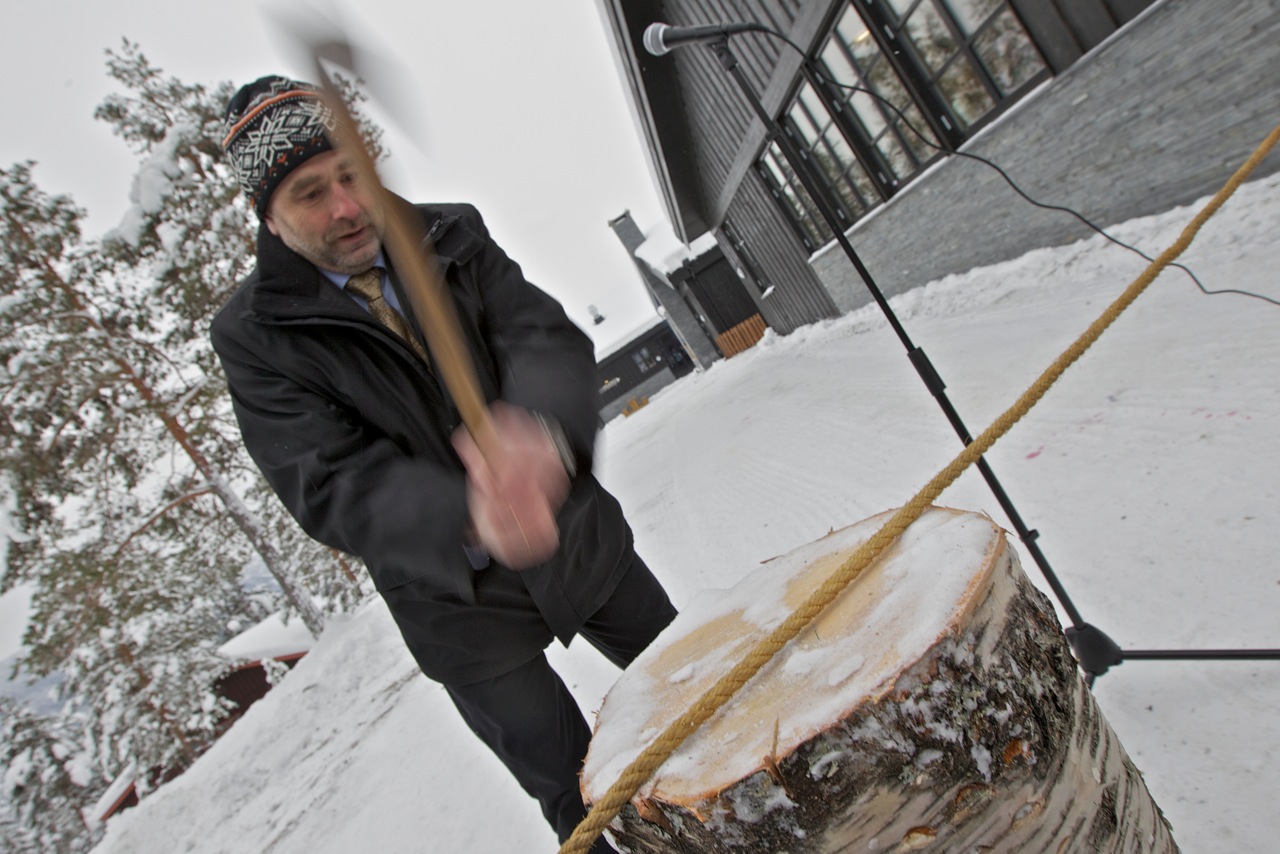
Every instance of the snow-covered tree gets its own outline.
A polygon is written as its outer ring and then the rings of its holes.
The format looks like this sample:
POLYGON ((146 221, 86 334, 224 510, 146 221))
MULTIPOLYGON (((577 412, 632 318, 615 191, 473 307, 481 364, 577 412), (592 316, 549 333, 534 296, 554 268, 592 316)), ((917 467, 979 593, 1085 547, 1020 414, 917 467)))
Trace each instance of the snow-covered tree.
POLYGON ((0 795, 0 849, 13 854, 60 854, 87 850, 91 835, 80 811, 84 802, 92 796, 84 760, 85 748, 81 721, 73 715, 40 716, 5 698, 0 698, 0 795))
POLYGON ((211 735, 220 710, 211 684, 229 664, 214 651, 226 638, 228 620, 263 616, 267 609, 247 597, 238 580, 251 556, 194 459, 182 451, 192 440, 173 413, 174 398, 163 389, 171 366, 147 339, 152 315, 113 275, 101 256, 80 243, 80 212, 66 198, 48 196, 33 185, 27 164, 0 173, 0 451, 14 499, 14 520, 23 534, 10 546, 4 585, 25 581, 35 584, 24 665, 39 676, 58 671, 66 676, 65 689, 91 709, 98 742, 108 752, 99 759, 108 773, 132 758, 149 765, 184 766, 211 735))
POLYGON ((15 529, 0 590, 25 581, 35 586, 24 667, 36 674, 62 673, 64 690, 86 709, 98 770, 109 777, 130 761, 145 769, 181 770, 209 743, 226 708, 212 687, 229 664, 215 652, 234 626, 250 624, 284 604, 318 634, 327 610, 346 608, 363 595, 348 562, 307 539, 268 489, 242 448, 221 373, 207 338, 208 321, 252 263, 252 219, 220 157, 221 112, 232 87, 188 85, 162 74, 129 42, 109 56, 109 72, 127 91, 104 102, 97 112, 141 156, 130 209, 119 226, 101 240, 86 240, 80 231, 83 214, 68 197, 47 195, 35 184, 29 162, 0 171, 0 467, 10 492, 15 529), (245 573, 268 570, 280 592, 246 590, 245 573))
MULTIPOLYGON (((194 439, 244 501, 242 532, 255 543, 259 558, 285 592, 289 604, 301 611, 303 596, 291 594, 292 585, 301 585, 330 610, 345 610, 361 597, 355 573, 340 555, 323 553, 289 518, 244 451, 231 411, 223 375, 206 335, 209 321, 254 263, 256 220, 222 158, 223 111, 234 89, 230 82, 211 87, 185 83, 154 68, 135 44, 125 41, 118 52, 108 51, 108 73, 125 87, 125 94, 108 97, 96 111, 142 158, 131 195, 133 204, 118 227, 104 238, 103 250, 120 269, 128 269, 149 288, 153 312, 165 312, 163 351, 184 365, 188 377, 183 405, 194 439)), ((356 82, 339 76, 336 82, 360 126, 366 146, 377 159, 384 156, 380 130, 366 120, 360 106, 364 99, 356 82)), ((301 613, 314 633, 320 617, 301 613)), ((235 500, 224 495, 229 510, 236 514, 235 500)))

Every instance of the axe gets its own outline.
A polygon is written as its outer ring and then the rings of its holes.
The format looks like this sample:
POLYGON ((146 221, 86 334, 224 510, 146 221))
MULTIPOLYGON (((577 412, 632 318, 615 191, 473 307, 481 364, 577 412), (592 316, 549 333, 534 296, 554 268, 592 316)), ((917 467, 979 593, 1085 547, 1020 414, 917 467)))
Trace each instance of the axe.
POLYGON ((403 283, 413 311, 422 326, 434 368, 459 411, 462 421, 486 459, 493 459, 497 449, 497 438, 486 401, 481 393, 473 361, 462 336, 456 310, 444 282, 430 240, 420 237, 421 230, 412 209, 398 201, 383 185, 355 121, 326 68, 326 64, 348 70, 358 79, 360 67, 372 63, 333 27, 320 32, 311 21, 309 31, 295 22, 279 21, 295 45, 305 49, 313 65, 327 105, 335 119, 335 126, 328 134, 333 147, 347 156, 360 181, 370 190, 385 215, 383 246, 403 283))

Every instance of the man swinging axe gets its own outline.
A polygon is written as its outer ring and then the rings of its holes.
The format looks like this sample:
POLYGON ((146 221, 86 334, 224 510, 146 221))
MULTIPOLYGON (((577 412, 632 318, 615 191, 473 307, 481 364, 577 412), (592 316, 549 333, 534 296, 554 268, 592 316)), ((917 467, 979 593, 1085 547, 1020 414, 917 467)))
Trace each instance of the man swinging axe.
POLYGON ((260 221, 255 266, 211 323, 212 342, 222 362, 246 448, 279 497, 308 534, 323 544, 362 558, 422 672, 443 685, 467 724, 502 760, 564 842, 585 813, 576 781, 591 733, 572 696, 544 657, 545 646, 580 635, 623 668, 675 617, 664 589, 637 555, 620 505, 591 474, 599 391, 592 345, 553 299, 533 285, 489 235, 479 213, 468 204, 410 204, 380 191, 329 138, 336 119, 317 87, 273 75, 243 86, 227 106, 224 148, 228 163, 260 221), (456 313, 493 431, 484 454, 464 428, 454 398, 438 377, 403 280, 383 239, 393 205, 407 212, 419 242, 431 246, 456 313))

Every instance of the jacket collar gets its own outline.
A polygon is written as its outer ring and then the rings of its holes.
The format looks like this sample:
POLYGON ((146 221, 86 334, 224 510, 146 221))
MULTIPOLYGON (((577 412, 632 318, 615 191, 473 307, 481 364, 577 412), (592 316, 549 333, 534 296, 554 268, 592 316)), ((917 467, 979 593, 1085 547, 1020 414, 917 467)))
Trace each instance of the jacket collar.
MULTIPOLYGON (((254 313, 270 317, 307 317, 319 314, 355 317, 363 317, 364 313, 353 301, 347 298, 309 261, 285 245, 263 222, 259 226, 257 238, 257 266, 250 278, 249 308, 254 313)), ((437 240, 449 230, 454 220, 428 208, 412 206, 398 196, 393 196, 393 202, 413 209, 420 228, 420 240, 437 240)), ((442 268, 446 268, 454 259, 438 255, 442 268)))

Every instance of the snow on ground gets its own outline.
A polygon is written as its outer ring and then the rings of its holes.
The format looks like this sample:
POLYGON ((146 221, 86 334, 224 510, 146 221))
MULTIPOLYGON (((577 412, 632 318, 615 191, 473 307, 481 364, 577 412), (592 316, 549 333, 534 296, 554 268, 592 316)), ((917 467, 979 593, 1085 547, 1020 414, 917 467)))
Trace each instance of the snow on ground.
MULTIPOLYGON (((1280 564, 1275 557, 1280 520, 1280 307, 1239 296, 1203 296, 1184 274, 1168 271, 987 457, 1085 618, 1128 649, 1280 647, 1280 564)), ((700 589, 730 586, 763 560, 905 501, 958 451, 959 443, 874 308, 778 337, 667 388, 634 416, 610 422, 602 437, 599 473, 627 507, 639 548, 681 606, 700 589)), ((417 674, 382 604, 375 602, 329 629, 311 654, 186 774, 111 822, 99 854, 138 852, 553 851, 556 845, 535 807, 459 722, 443 691, 417 674)), ((1280 662, 1131 661, 1102 676, 1095 687, 1101 706, 1145 777, 1184 851, 1273 852, 1279 826, 1272 801, 1280 786, 1280 662)), ((1098 238, 947 278, 894 301, 911 337, 929 353, 973 434, 985 427, 1140 271, 1144 262, 1098 238)), ((1208 226, 1185 259, 1211 288, 1244 288, 1280 299, 1280 176, 1248 184, 1208 226)), ((597 707, 616 673, 583 643, 551 654, 587 711, 597 707)), ((1190 207, 1118 226, 1115 233, 1155 254, 1167 247, 1193 214, 1190 207)), ((944 495, 941 503, 1002 516, 986 485, 971 472, 944 495)), ((1023 567, 1040 583, 1034 563, 1023 554, 1023 567)))

